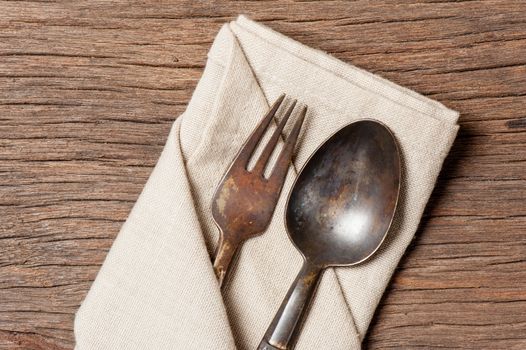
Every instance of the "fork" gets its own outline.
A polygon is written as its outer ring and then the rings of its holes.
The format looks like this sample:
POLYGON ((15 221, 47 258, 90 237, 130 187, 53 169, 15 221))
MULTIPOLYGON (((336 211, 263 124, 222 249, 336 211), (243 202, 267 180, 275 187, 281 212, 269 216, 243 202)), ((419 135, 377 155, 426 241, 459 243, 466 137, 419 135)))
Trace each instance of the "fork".
POLYGON ((248 170, 249 163, 268 126, 285 98, 283 93, 276 101, 246 141, 227 171, 217 188, 213 198, 212 209, 213 218, 220 231, 219 242, 213 266, 220 285, 222 287, 234 255, 245 240, 261 234, 266 230, 270 222, 278 200, 284 182, 295 145, 307 111, 307 107, 303 107, 269 175, 265 177, 265 170, 287 121, 295 108, 296 100, 290 106, 270 138, 252 169, 248 170))

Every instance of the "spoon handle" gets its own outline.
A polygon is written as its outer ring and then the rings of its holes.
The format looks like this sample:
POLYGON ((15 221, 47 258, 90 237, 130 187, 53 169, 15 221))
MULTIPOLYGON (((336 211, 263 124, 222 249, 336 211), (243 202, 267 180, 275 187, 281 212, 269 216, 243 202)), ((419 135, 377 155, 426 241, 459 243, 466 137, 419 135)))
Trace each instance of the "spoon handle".
POLYGON ((321 272, 321 268, 305 260, 303 265, 295 280, 291 286, 273 320, 267 330, 257 350, 284 350, 291 349, 295 337, 298 333, 302 319, 305 314, 320 278, 321 272))

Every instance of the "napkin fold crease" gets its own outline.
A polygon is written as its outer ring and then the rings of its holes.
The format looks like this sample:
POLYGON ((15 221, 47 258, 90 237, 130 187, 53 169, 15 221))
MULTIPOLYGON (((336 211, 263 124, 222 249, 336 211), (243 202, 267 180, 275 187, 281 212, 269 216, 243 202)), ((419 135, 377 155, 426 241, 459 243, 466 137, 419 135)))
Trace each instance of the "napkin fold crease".
POLYGON ((416 93, 301 44, 241 15, 237 20, 222 27, 210 50, 206 67, 186 110, 174 123, 163 152, 145 187, 111 249, 75 319, 76 349, 255 349, 300 267, 302 258, 287 238, 283 219, 287 194, 299 169, 322 141, 348 123, 365 118, 377 119, 388 125, 397 139, 403 156, 403 182, 399 208, 385 243, 371 260, 355 267, 329 269, 324 274, 295 349, 359 349, 377 305, 399 260, 413 237, 443 162, 456 135, 458 113, 416 93), (272 221, 266 233, 248 241, 242 248, 223 293, 219 289, 213 271, 210 258, 217 244, 218 232, 212 220, 210 205, 215 188, 229 164, 247 137, 274 100, 283 92, 310 107, 286 181, 272 221))

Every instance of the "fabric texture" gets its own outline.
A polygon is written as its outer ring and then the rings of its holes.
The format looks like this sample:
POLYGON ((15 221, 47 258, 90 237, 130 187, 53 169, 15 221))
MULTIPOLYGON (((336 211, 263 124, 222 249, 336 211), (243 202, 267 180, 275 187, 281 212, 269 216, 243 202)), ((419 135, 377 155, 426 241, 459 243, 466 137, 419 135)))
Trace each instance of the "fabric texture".
POLYGON ((400 147, 403 165, 401 195, 393 224, 382 247, 370 260, 353 267, 329 269, 324 273, 295 349, 359 349, 375 310, 394 270, 414 235, 442 164, 456 136, 458 113, 416 93, 301 44, 241 15, 236 21, 224 25, 212 45, 204 73, 184 114, 176 119, 162 154, 145 187, 111 249, 75 319, 76 349, 255 349, 259 343, 302 263, 301 256, 289 241, 284 224, 285 201, 297 172, 320 143, 340 128, 354 121, 366 118, 380 120, 392 130, 400 147), (211 200, 216 187, 232 159, 272 103, 282 92, 308 106, 308 113, 284 187, 270 226, 264 234, 245 243, 223 291, 219 289, 211 264, 211 256, 216 247, 219 234, 211 215, 211 200))

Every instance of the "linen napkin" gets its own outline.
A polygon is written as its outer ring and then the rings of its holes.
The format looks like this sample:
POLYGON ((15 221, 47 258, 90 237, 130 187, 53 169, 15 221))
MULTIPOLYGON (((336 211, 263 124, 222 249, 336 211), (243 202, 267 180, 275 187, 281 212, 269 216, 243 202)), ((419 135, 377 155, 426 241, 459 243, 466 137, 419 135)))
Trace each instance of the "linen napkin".
POLYGON ((403 165, 401 196, 393 224, 383 245, 371 260, 354 267, 328 269, 323 276, 295 349, 359 349, 376 307, 396 266, 414 234, 442 164, 456 135, 458 113, 416 93, 301 44, 241 15, 237 20, 222 27, 211 48, 203 75, 184 114, 176 119, 162 154, 145 187, 113 245, 75 319, 76 349, 255 349, 300 268, 302 259, 287 237, 283 220, 286 196, 298 171, 318 145, 330 135, 350 122, 365 118, 377 119, 389 126, 399 143, 403 165), (218 241, 218 231, 213 222, 210 209, 213 193, 224 172, 244 141, 275 99, 283 92, 307 105, 309 110, 281 196, 269 228, 264 234, 245 243, 223 292, 218 288, 210 259, 218 241))

